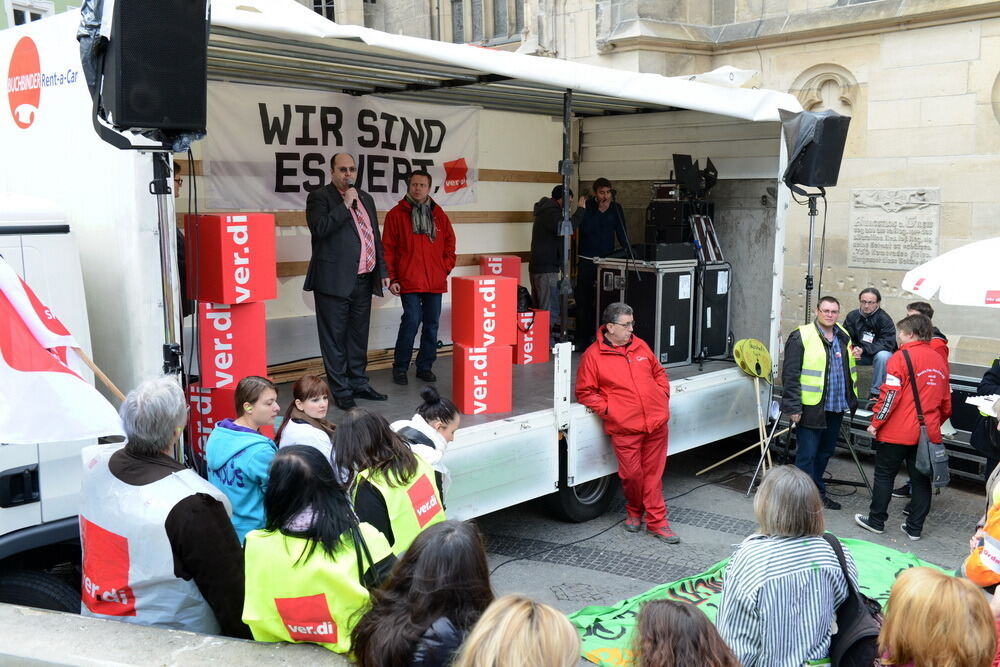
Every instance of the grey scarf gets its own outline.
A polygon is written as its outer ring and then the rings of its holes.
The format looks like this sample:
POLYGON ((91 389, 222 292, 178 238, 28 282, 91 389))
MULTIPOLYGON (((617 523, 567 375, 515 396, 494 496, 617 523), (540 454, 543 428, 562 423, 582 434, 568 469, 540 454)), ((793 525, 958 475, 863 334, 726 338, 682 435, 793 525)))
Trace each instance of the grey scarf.
POLYGON ((423 234, 429 237, 432 243, 435 239, 435 228, 432 211, 432 201, 429 197, 423 204, 418 203, 407 194, 404 199, 411 205, 411 212, 412 230, 414 234, 423 234))

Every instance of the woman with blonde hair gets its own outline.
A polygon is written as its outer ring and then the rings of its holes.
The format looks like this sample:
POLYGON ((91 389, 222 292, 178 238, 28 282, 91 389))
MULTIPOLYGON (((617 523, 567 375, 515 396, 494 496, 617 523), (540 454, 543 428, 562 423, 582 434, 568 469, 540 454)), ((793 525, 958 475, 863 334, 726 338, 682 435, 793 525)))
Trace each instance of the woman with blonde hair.
MULTIPOLYGON (((716 622, 719 632, 745 667, 800 667, 805 663, 820 664, 828 658, 831 634, 837 607, 848 597, 848 584, 833 548, 824 538, 823 504, 815 484, 809 476, 794 466, 779 466, 768 472, 757 492, 753 505, 760 530, 745 539, 734 554, 724 574, 721 602, 716 622)), ((847 570, 856 587, 856 567, 849 553, 845 551, 847 570)))
POLYGON ((508 595, 497 599, 487 608, 467 638, 452 667, 523 667, 529 665, 551 667, 574 667, 579 660, 580 638, 573 626, 565 616, 551 607, 521 595, 508 595))
POLYGON ((987 599, 977 587, 969 581, 926 567, 907 569, 898 576, 890 592, 885 619, 878 642, 883 665, 934 667, 988 667, 993 664, 997 643, 994 619, 987 599))

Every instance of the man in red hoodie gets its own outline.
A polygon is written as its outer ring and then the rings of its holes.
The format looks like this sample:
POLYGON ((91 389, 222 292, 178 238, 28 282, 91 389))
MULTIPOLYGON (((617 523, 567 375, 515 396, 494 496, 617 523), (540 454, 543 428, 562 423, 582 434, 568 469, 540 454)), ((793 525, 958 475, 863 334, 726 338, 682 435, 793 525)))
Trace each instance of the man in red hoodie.
POLYGON ((930 318, 914 313, 897 322, 897 336, 900 346, 888 361, 887 372, 868 430, 877 444, 872 499, 868 515, 855 514, 855 522, 870 532, 883 533, 894 479, 904 461, 911 477, 912 495, 909 514, 900 529, 912 540, 920 539, 924 521, 930 509, 931 487, 929 478, 915 469, 915 460, 920 427, 913 387, 914 379, 928 435, 932 442, 941 442, 940 425, 951 416, 951 400, 947 368, 940 354, 930 345, 933 329, 930 318))
POLYGON ((602 419, 619 463, 619 472, 626 501, 625 531, 640 532, 644 518, 649 534, 669 544, 679 543, 680 539, 670 530, 662 488, 662 479, 666 461, 670 387, 667 375, 647 344, 633 334, 634 316, 632 307, 618 301, 605 307, 596 341, 589 346, 582 356, 576 382, 576 397, 579 402, 589 408, 602 419))
POLYGON ((456 238, 450 221, 443 209, 429 196, 433 178, 427 171, 417 170, 409 174, 407 195, 386 215, 382 240, 390 284, 390 293, 401 296, 403 312, 395 346, 392 374, 395 384, 405 385, 417 329, 422 328, 419 349, 415 362, 417 378, 429 382, 437 381, 431 367, 436 359, 442 296, 447 290, 447 277, 456 264, 456 238))

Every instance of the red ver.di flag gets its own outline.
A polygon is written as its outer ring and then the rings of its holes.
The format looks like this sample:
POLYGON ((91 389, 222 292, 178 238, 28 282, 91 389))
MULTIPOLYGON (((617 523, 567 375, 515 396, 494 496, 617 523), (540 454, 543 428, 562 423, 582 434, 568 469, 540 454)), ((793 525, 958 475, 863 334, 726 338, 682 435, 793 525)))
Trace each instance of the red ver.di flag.
POLYGON ((73 369, 81 363, 75 350, 78 346, 72 335, 1 256, 0 259, 0 439, 5 443, 36 443, 81 440, 103 436, 124 435, 116 410, 100 393, 73 369))

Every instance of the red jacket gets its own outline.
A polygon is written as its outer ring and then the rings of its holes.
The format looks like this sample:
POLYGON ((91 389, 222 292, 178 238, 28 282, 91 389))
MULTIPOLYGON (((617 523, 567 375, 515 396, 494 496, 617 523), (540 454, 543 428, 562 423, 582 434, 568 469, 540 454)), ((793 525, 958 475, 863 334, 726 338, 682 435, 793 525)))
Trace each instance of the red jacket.
POLYGON ((390 281, 400 283, 402 293, 447 293, 447 277, 456 264, 456 250, 455 236, 450 220, 441 207, 432 202, 432 213, 435 226, 435 238, 433 243, 428 235, 412 233, 411 205, 404 199, 389 211, 385 219, 382 234, 382 242, 390 281))
POLYGON ((602 326, 598 332, 596 341, 587 348, 582 357, 576 380, 576 399, 600 416, 604 423, 604 431, 610 435, 624 435, 654 432, 669 421, 669 379, 647 344, 634 335, 626 346, 614 347, 606 340, 602 326))
POLYGON ((876 440, 883 442, 906 445, 915 445, 919 437, 919 424, 910 379, 910 374, 902 351, 908 351, 916 376, 916 381, 929 437, 934 442, 941 442, 940 424, 951 416, 951 401, 948 369, 938 351, 925 341, 912 341, 901 346, 888 361, 886 379, 881 387, 880 396, 873 408, 872 424, 877 430, 876 440))

